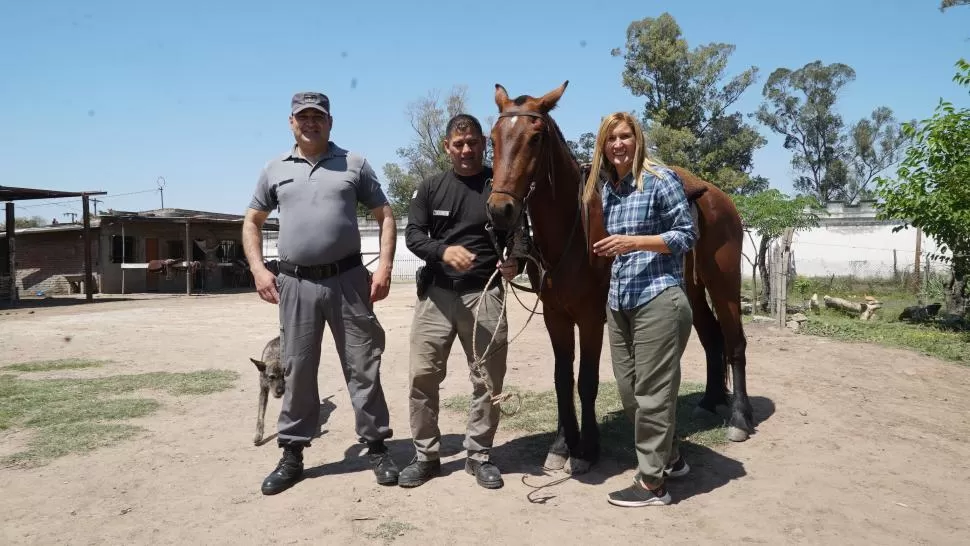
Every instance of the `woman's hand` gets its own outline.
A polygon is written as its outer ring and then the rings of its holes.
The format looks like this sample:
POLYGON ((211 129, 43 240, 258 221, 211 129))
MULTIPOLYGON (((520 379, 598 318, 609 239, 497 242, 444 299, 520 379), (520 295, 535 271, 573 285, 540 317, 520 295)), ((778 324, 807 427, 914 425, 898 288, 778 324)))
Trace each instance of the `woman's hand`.
POLYGON ((594 252, 600 256, 615 256, 638 250, 637 245, 637 238, 633 236, 623 235, 611 235, 594 243, 593 248, 594 252))

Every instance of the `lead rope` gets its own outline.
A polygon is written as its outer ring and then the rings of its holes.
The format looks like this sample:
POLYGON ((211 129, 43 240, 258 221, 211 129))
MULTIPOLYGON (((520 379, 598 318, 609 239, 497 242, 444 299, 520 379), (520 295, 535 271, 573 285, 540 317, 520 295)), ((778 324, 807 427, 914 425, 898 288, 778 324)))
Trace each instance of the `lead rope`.
MULTIPOLYGON (((479 296, 475 306, 472 341, 473 355, 474 359, 472 363, 473 372, 484 382, 492 403, 499 406, 502 414, 506 416, 515 415, 521 408, 521 397, 518 393, 510 392, 496 392, 485 367, 485 362, 489 355, 503 322, 508 326, 506 314, 508 292, 512 289, 512 283, 502 278, 504 285, 499 321, 492 333, 491 338, 480 357, 477 353, 477 336, 480 308, 496 275, 500 274, 500 270, 496 268, 488 280, 485 287, 479 296), (501 404, 507 402, 513 398, 517 401, 514 410, 507 411, 501 408, 501 404)), ((506 347, 512 344, 526 328, 536 312, 540 299, 537 294, 536 301, 525 323, 515 336, 510 339, 505 343, 506 347)), ((496 350, 500 346, 496 345, 496 350)))

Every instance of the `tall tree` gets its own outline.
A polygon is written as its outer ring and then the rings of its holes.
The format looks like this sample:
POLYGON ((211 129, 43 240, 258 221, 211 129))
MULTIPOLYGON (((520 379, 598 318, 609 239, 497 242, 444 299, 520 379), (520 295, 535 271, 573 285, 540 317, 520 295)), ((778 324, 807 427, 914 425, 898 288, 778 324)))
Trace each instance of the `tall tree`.
MULTIPOLYGON (((957 109, 952 103, 940 100, 933 116, 919 123, 904 125, 904 131, 914 139, 897 171, 898 180, 881 177, 877 181, 878 192, 883 201, 878 205, 881 217, 905 221, 907 225, 913 225, 935 240, 945 254, 949 250, 952 269, 946 305, 950 313, 967 314, 970 294, 970 192, 970 108, 957 109)), ((970 63, 960 59, 953 81, 970 88, 970 63)))
POLYGON ((840 63, 825 65, 816 60, 796 70, 778 68, 769 77, 763 89, 764 100, 754 116, 771 130, 785 137, 783 146, 792 152, 792 165, 800 174, 794 182, 794 188, 801 193, 813 196, 822 202, 837 200, 853 201, 871 196, 869 185, 879 173, 898 162, 900 151, 907 141, 891 111, 888 107, 877 107, 869 117, 847 127, 837 108, 838 97, 845 87, 855 79, 856 73, 850 66, 840 63))
POLYGON ((690 48, 674 18, 666 12, 655 18, 646 18, 631 23, 627 29, 625 51, 615 48, 611 54, 624 57, 623 85, 636 96, 646 97, 642 117, 648 140, 656 147, 656 153, 662 161, 685 167, 729 192, 750 184, 754 151, 767 143, 753 126, 745 123, 741 113, 730 111, 733 105, 756 80, 758 69, 753 66, 732 77, 726 75, 728 60, 735 50, 733 44, 713 43, 690 48))
MULTIPOLYGON (((395 163, 385 164, 383 168, 384 176, 388 183, 388 196, 396 217, 406 217, 410 200, 418 183, 423 179, 442 172, 450 168, 450 161, 442 145, 448 120, 460 113, 466 113, 467 93, 467 86, 455 86, 443 99, 437 90, 432 90, 424 97, 410 103, 406 110, 414 135, 410 144, 397 150, 397 156, 403 160, 403 166, 395 163)), ((487 137, 488 129, 485 121, 480 120, 483 124, 483 130, 487 137)), ((487 158, 492 157, 489 150, 487 158)))

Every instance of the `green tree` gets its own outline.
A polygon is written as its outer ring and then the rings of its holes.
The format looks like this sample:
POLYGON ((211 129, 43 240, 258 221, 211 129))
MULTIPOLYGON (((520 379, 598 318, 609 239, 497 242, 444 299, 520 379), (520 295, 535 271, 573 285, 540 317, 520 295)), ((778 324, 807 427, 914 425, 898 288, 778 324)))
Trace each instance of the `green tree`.
POLYGON ((767 141, 754 127, 745 123, 741 112, 730 112, 733 105, 756 80, 758 69, 753 66, 732 77, 726 74, 728 61, 735 48, 733 44, 713 43, 690 48, 674 18, 666 12, 655 18, 645 18, 631 23, 627 29, 625 51, 615 48, 611 54, 624 57, 623 85, 635 96, 646 97, 642 116, 647 138, 656 148, 656 155, 664 162, 685 167, 730 192, 749 184, 755 150, 765 145, 767 141))
MULTIPOLYGON (((48 222, 43 218, 37 215, 30 217, 15 217, 15 229, 21 229, 46 226, 48 222)), ((0 232, 6 229, 6 225, 0 222, 0 232)))
POLYGON ((596 135, 591 132, 587 132, 581 134, 577 141, 567 140, 567 144, 570 150, 580 163, 588 163, 592 162, 592 158, 596 142, 596 135))
POLYGON ((944 11, 952 7, 963 5, 970 5, 970 0, 941 0, 940 11, 944 11))
POLYGON ((770 273, 766 262, 771 243, 779 237, 789 228, 800 230, 818 226, 821 207, 814 198, 807 196, 788 197, 775 188, 750 195, 732 195, 741 216, 747 234, 755 251, 755 257, 744 256, 752 266, 752 302, 755 309, 759 308, 759 302, 757 286, 757 273, 761 274, 764 298, 760 301, 762 310, 766 308, 770 291, 770 273), (759 242, 755 242, 755 235, 759 238, 759 242))
POLYGON ((877 107, 871 115, 848 127, 837 111, 837 100, 844 87, 855 79, 855 71, 850 66, 839 63, 825 65, 815 60, 796 70, 778 68, 769 77, 763 89, 764 100, 754 116, 771 130, 785 138, 783 146, 792 152, 792 167, 801 174, 794 182, 794 188, 801 193, 814 196, 820 201, 843 200, 852 202, 861 198, 872 198, 870 184, 878 174, 899 161, 901 151, 907 140, 891 110, 886 107, 877 107))
MULTIPOLYGON (((437 90, 432 90, 424 97, 410 103, 406 110, 414 135, 410 144, 397 150, 398 157, 403 160, 403 165, 392 163, 385 164, 383 170, 388 186, 388 196, 396 217, 406 217, 410 200, 418 184, 422 180, 451 168, 450 161, 443 147, 447 122, 452 117, 460 113, 467 113, 467 88, 463 86, 455 86, 443 100, 437 90)), ((491 120, 481 120, 487 138, 491 120)), ((491 151, 489 146, 486 155, 486 162, 490 163, 491 151)))
MULTIPOLYGON (((940 245, 942 252, 951 254, 952 271, 946 304, 948 311, 958 314, 967 314, 968 278, 970 274, 970 108, 957 109, 951 102, 940 100, 932 117, 918 123, 906 124, 903 130, 914 139, 896 173, 898 179, 879 178, 877 184, 878 192, 883 201, 877 205, 882 218, 902 220, 907 223, 897 229, 911 225, 919 228, 940 245)), ((957 64, 957 73, 952 80, 970 89, 970 64, 962 58, 957 64)))

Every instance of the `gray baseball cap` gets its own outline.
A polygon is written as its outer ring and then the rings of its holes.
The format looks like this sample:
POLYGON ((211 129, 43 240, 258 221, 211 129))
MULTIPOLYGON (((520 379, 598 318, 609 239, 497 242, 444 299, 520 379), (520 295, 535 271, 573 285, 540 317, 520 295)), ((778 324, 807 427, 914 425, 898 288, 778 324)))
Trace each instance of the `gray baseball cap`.
POLYGON ((328 97, 322 93, 314 92, 300 92, 293 95, 291 102, 291 114, 295 114, 307 108, 312 108, 329 115, 330 106, 328 97))

